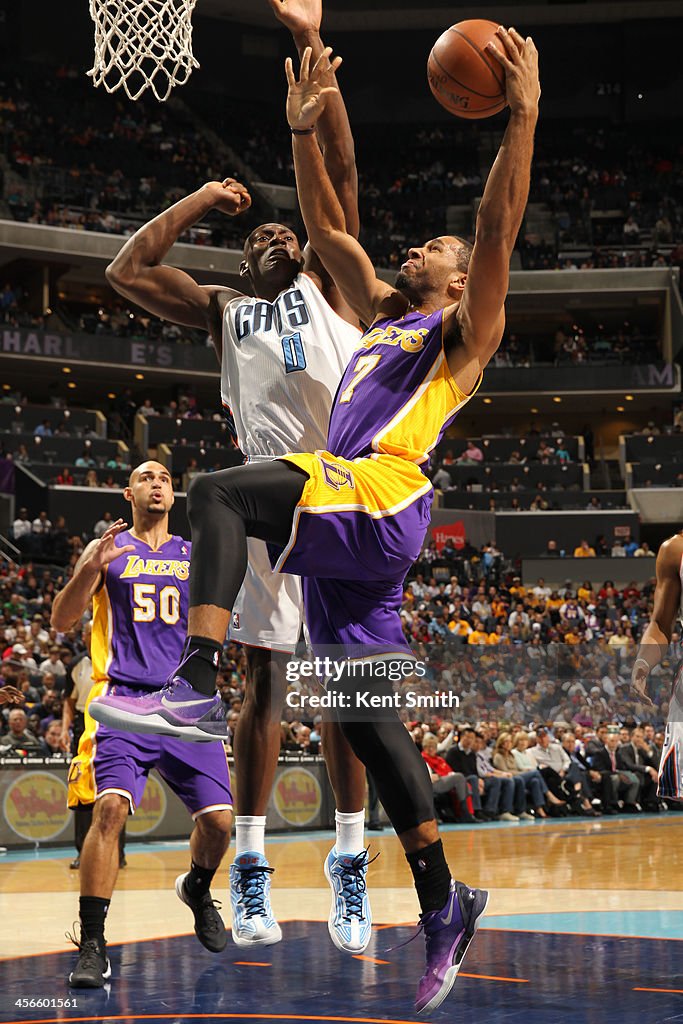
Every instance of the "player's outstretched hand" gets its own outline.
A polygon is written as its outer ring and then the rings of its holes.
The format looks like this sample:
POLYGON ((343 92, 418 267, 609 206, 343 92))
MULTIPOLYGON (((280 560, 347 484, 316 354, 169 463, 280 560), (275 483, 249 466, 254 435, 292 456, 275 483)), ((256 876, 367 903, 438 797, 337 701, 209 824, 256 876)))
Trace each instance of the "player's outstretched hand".
POLYGON ((251 197, 245 186, 232 177, 228 177, 222 182, 215 181, 207 183, 205 187, 212 195, 214 208, 229 216, 236 216, 251 208, 251 197))
POLYGON ((631 690, 635 700, 640 703, 647 706, 653 706, 653 703, 646 691, 649 674, 649 667, 643 659, 637 659, 633 667, 631 681, 631 690))
POLYGON ((279 20, 295 35, 308 31, 319 31, 322 18, 322 0, 268 0, 269 5, 279 20))
POLYGON ((117 536, 128 528, 128 524, 121 519, 117 519, 92 546, 88 560, 93 569, 100 571, 121 555, 135 551, 134 545, 117 546, 115 542, 117 536))
POLYGON ((12 685, 6 685, 0 688, 0 706, 7 704, 15 704, 20 705, 25 702, 24 694, 12 685))
POLYGON ((334 78, 334 74, 343 61, 341 57, 331 58, 332 51, 330 47, 325 48, 311 70, 311 62, 312 49, 308 46, 303 52, 299 81, 295 77, 291 58, 287 58, 285 67, 289 90, 287 101, 287 119, 291 128, 298 131, 303 131, 314 127, 324 110, 328 96, 338 91, 334 78))
POLYGON ((531 37, 523 38, 514 28, 506 29, 501 25, 497 30, 499 45, 488 43, 486 49, 501 65, 505 72, 505 85, 507 102, 513 112, 537 112, 541 92, 538 65, 538 52, 531 37))

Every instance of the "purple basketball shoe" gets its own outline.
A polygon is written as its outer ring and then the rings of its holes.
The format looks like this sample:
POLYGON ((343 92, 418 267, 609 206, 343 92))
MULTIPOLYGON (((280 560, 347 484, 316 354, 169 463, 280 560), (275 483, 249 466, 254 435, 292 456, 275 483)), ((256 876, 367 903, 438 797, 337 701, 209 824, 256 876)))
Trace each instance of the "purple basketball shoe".
POLYGON ((94 720, 111 728, 124 732, 161 734, 192 742, 209 742, 228 738, 224 706, 218 694, 210 697, 200 693, 181 677, 176 674, 161 689, 142 696, 132 697, 113 694, 95 698, 91 701, 88 710, 94 720))
POLYGON ((416 1012, 432 1011, 439 1006, 449 993, 454 984, 467 950, 486 908, 489 894, 486 890, 473 889, 461 882, 451 880, 449 896, 444 908, 421 915, 420 930, 424 931, 426 942, 426 969, 418 984, 415 1006, 416 1012))

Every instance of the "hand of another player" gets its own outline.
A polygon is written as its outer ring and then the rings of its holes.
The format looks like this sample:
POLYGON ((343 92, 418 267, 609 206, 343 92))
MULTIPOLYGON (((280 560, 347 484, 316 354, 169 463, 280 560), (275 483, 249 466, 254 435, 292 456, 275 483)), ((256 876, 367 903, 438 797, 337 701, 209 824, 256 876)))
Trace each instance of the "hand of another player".
POLYGON ((505 86, 507 102, 513 112, 536 112, 541 94, 538 66, 538 52, 530 36, 525 40, 513 27, 508 30, 501 26, 497 29, 498 45, 489 42, 486 48, 488 53, 500 63, 505 72, 505 86))
POLYGON ((66 753, 70 752, 71 746, 71 738, 70 733, 68 729, 63 729, 60 735, 59 744, 60 749, 66 753))
POLYGON ((295 35, 308 31, 319 31, 322 18, 322 0, 268 0, 270 6, 278 19, 295 35))
POLYGON ((135 551, 134 545, 117 546, 115 542, 116 537, 127 529, 129 524, 118 518, 102 535, 98 541, 93 547, 88 561, 94 570, 100 571, 121 555, 135 551))
POLYGON ((23 693, 15 687, 10 685, 6 685, 0 688, 0 706, 8 703, 13 704, 22 704, 26 701, 23 693))
POLYGON ((289 90, 286 109, 288 122, 291 128, 298 130, 305 130, 314 126, 324 111, 328 96, 338 91, 334 81, 334 74, 342 62, 342 57, 336 57, 330 61, 332 50, 328 46, 322 53, 311 70, 311 47, 306 47, 301 62, 300 76, 298 82, 295 77, 291 58, 287 58, 285 67, 289 90))
POLYGON ((207 183, 205 187, 211 194, 214 208, 229 216, 236 216, 251 208, 251 197, 246 187, 235 179, 228 176, 223 182, 215 181, 207 183))
POLYGON ((631 689, 637 701, 648 706, 653 706, 653 703, 646 691, 649 672, 643 661, 637 661, 633 669, 631 681, 631 689))

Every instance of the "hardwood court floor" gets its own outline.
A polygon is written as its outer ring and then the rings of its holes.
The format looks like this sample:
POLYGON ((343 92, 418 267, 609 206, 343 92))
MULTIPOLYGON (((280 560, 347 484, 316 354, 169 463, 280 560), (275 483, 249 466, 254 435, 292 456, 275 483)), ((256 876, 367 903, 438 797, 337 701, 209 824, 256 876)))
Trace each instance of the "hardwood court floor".
MULTIPOLYGON (((417 908, 406 864, 393 836, 371 834, 372 851, 382 854, 371 868, 370 882, 376 925, 370 945, 361 958, 336 951, 327 934, 329 892, 321 867, 333 836, 316 834, 271 839, 268 848, 274 875, 273 903, 283 927, 283 943, 255 950, 240 949, 231 942, 219 956, 203 950, 193 934, 190 911, 174 896, 173 881, 188 865, 187 844, 131 845, 107 923, 112 982, 98 990, 72 990, 67 983, 75 952, 63 936, 77 916, 78 877, 61 851, 8 855, 0 859, 0 1021, 4 1024, 194 1024, 199 1021, 359 1024, 447 1024, 670 1024, 683 1021, 683 877, 679 852, 683 838, 683 813, 653 817, 446 828, 444 840, 453 872, 470 883, 491 889, 489 912, 471 946, 453 992, 438 1010, 417 1019, 413 1006, 415 986, 425 964, 423 939, 406 943, 414 933, 417 908)), ((224 871, 213 889, 229 921, 224 871)))

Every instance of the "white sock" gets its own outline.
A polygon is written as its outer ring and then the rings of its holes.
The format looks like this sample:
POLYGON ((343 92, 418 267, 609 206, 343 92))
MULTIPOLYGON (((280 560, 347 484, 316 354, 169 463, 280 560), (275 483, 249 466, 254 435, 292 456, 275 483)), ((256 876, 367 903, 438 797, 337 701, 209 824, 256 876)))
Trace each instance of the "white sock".
POLYGON ((265 832, 266 816, 235 815, 236 858, 247 852, 255 852, 265 856, 265 832))
POLYGON ((336 839, 336 852, 341 855, 358 854, 364 849, 364 834, 365 810, 351 813, 340 812, 335 809, 336 839))

